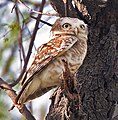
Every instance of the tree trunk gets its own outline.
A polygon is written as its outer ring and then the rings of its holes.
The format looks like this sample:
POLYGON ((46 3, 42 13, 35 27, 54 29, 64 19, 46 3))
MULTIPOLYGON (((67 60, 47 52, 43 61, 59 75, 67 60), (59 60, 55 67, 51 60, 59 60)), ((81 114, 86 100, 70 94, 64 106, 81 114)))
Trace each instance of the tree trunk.
MULTIPOLYGON (((80 92, 79 90, 80 99, 77 100, 77 94, 73 94, 74 98, 71 102, 65 93, 60 87, 52 97, 52 101, 49 112, 46 118, 48 120, 118 120, 118 116, 114 116, 115 106, 118 101, 118 1, 116 0, 108 0, 105 2, 98 0, 83 0, 82 4, 86 5, 89 14, 85 14, 78 10, 79 7, 74 8, 71 2, 71 0, 68 0, 68 16, 73 17, 77 17, 84 20, 85 22, 89 24, 89 31, 88 50, 87 55, 83 64, 79 70, 77 76, 77 81, 79 84, 80 92), (82 100, 80 105, 78 101, 82 100), (84 16, 81 15, 83 14, 84 16), (91 20, 90 18, 91 15, 91 20)), ((60 16, 64 16, 64 5, 62 0, 50 0, 54 8, 60 15, 60 16)))

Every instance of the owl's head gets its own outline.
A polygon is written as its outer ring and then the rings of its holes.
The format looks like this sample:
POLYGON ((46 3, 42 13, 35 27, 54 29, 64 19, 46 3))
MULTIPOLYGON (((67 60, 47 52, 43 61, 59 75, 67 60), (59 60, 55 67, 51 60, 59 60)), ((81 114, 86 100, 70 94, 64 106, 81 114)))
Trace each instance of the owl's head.
POLYGON ((81 20, 80 20, 77 18, 63 17, 58 19, 57 19, 52 28, 51 31, 53 35, 53 36, 60 35, 64 35, 62 34, 67 35, 65 34, 69 35, 73 35, 79 38, 84 38, 82 37, 87 38, 88 34, 88 29, 87 24, 86 24, 81 20))

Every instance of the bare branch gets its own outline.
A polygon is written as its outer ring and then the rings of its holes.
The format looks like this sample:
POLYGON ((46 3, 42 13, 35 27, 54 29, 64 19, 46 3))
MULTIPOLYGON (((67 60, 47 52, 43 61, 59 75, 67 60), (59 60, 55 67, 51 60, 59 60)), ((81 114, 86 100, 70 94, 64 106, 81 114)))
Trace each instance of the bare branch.
MULTIPOLYGON (((9 97, 11 98, 15 105, 15 100, 17 95, 15 91, 13 90, 11 86, 6 83, 6 82, 1 79, 3 78, 0 78, 0 88, 4 90, 9 97)), ((26 107, 24 104, 23 106, 19 108, 20 107, 16 106, 19 110, 20 113, 28 120, 35 120, 35 118, 34 117, 26 107)), ((14 104, 12 107, 13 110, 14 106, 14 104)))
MULTIPOLYGON (((51 26, 53 25, 45 21, 41 20, 38 20, 45 24, 49 26, 51 26)), ((36 19, 38 19, 36 17, 32 16, 31 17, 31 18, 36 19)))
MULTIPOLYGON (((31 38, 29 47, 28 52, 26 58, 24 62, 24 65, 22 70, 17 80, 11 84, 9 85, 14 86, 22 79, 20 78, 22 78, 24 73, 25 73, 29 59, 31 54, 32 48, 34 44, 35 37, 38 29, 39 23, 39 21, 42 15, 40 13, 37 18, 34 30, 31 38)), ((42 0, 42 5, 41 3, 40 10, 38 11, 42 12, 44 7, 45 1, 46 0, 42 0)))
POLYGON ((24 61, 25 61, 25 55, 24 48, 22 44, 22 30, 20 26, 20 22, 18 10, 17 4, 15 8, 16 16, 17 20, 20 32, 19 38, 18 42, 19 40, 19 46, 21 50, 24 61))
POLYGON ((36 13, 41 15, 54 16, 59 16, 59 14, 54 14, 46 13, 48 14, 44 13, 43 13, 39 11, 34 10, 28 6, 22 1, 21 0, 17 0, 18 2, 30 10, 30 12, 36 13))

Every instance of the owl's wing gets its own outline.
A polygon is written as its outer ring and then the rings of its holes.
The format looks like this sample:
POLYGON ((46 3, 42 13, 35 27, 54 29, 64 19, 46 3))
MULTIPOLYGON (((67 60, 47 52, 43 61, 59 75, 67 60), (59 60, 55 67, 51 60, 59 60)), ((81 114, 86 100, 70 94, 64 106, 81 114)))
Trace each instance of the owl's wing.
POLYGON ((16 104, 17 102, 22 95, 22 93, 27 89, 25 89, 28 85, 33 79, 33 78, 36 74, 40 74, 41 71, 44 70, 45 67, 47 67, 47 65, 55 59, 56 59, 57 56, 59 56, 65 52, 69 49, 77 42, 78 38, 77 38, 73 36, 74 37, 58 37, 51 40, 46 44, 45 44, 38 48, 37 53, 33 62, 31 66, 28 71, 27 71, 25 76, 23 82, 22 81, 23 86, 21 90, 16 99, 16 104))
POLYGON ((51 62, 58 56, 59 56, 65 52, 69 49, 77 42, 78 38, 77 38, 73 36, 74 37, 69 37, 57 38, 53 39, 46 44, 44 44, 40 47, 38 48, 37 53, 35 56, 35 58, 31 66, 27 72, 22 82, 22 86, 23 85, 28 81, 33 78, 33 76, 40 72, 51 62))

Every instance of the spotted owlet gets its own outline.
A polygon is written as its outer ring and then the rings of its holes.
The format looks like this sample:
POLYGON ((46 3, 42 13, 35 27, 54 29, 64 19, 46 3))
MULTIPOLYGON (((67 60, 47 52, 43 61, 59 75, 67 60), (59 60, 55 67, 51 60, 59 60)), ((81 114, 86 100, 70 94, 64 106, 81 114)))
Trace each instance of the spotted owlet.
POLYGON ((16 103, 20 105, 26 102, 36 98, 42 95, 51 89, 59 85, 59 84, 61 80, 60 80, 64 70, 64 64, 63 59, 68 65, 68 67, 70 71, 72 74, 76 73, 78 69, 82 64, 86 54, 87 50, 87 38, 88 32, 87 25, 81 20, 80 20, 77 18, 64 17, 56 20, 56 21, 52 27, 51 32, 52 37, 50 41, 47 43, 38 48, 37 53, 33 62, 26 74, 22 82, 23 87, 22 88, 20 92, 16 98, 16 103))

